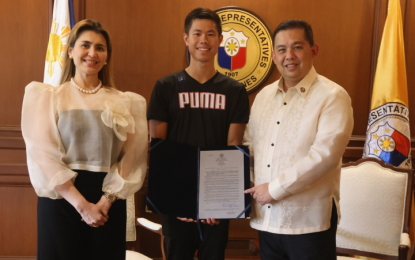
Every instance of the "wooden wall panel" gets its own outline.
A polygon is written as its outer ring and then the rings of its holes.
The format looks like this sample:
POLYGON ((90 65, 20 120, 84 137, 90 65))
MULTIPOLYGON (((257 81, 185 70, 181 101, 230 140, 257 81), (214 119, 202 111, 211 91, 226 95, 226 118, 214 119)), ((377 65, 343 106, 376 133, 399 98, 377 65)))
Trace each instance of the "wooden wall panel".
MULTIPOLYGON (((411 135, 413 139, 415 136, 415 78, 413 73, 415 72, 415 18, 415 5, 414 1, 408 0, 407 1, 405 17, 404 29, 406 62, 407 68, 406 66, 407 73, 408 85, 409 103, 410 119, 411 135)), ((415 148, 413 145, 412 148, 415 148)), ((414 156, 411 157, 414 158, 414 156)))
POLYGON ((4 36, 0 42, 0 77, 1 81, 0 96, 0 126, 16 126, 20 125, 20 114, 24 91, 24 87, 32 81, 42 81, 48 40, 48 32, 50 25, 48 21, 48 1, 44 0, 39 1, 17 0, 0 0, 0 35, 4 36))
POLYGON ((27 170, 24 143, 19 127, 0 127, 0 196, 2 199, 0 201, 0 242, 0 258, 3 256, 32 256, 36 255, 36 244, 37 234, 36 215, 37 197, 31 185, 27 170))
POLYGON ((0 161, 0 214, 0 258, 11 256, 32 256, 36 256, 36 213, 37 197, 31 185, 27 171, 24 144, 20 130, 20 120, 21 108, 25 86, 32 81, 43 81, 43 75, 50 23, 48 13, 52 1, 46 0, 33 1, 23 0, 0 0, 0 33, 3 37, 0 43, 0 80, 0 161))
POLYGON ((36 255, 36 246, 37 232, 36 215, 37 197, 33 189, 29 183, 26 187, 23 185, 19 187, 0 185, 0 207, 1 211, 0 218, 0 245, 0 256, 32 256, 36 255))
MULTIPOLYGON (((86 17, 100 21, 108 27, 114 39, 114 66, 117 83, 120 89, 134 91, 143 95, 148 101, 155 82, 158 78, 186 67, 185 46, 182 39, 184 18, 194 7, 205 6, 213 9, 225 6, 237 5, 255 12, 274 30, 279 23, 287 19, 303 19, 309 21, 314 29, 316 42, 320 47, 320 52, 315 61, 315 65, 318 72, 343 86, 349 93, 353 101, 355 120, 354 135, 365 135, 369 110, 370 86, 371 79, 372 41, 374 27, 375 1, 338 1, 326 0, 311 4, 306 0, 301 0, 294 3, 279 1, 253 1, 243 0, 235 2, 230 0, 216 1, 195 1, 191 0, 169 1, 132 1, 116 2, 109 0, 93 0, 86 2, 86 17)), ((275 68, 266 84, 273 82, 280 76, 275 68)), ((257 92, 250 94, 251 103, 257 92)))

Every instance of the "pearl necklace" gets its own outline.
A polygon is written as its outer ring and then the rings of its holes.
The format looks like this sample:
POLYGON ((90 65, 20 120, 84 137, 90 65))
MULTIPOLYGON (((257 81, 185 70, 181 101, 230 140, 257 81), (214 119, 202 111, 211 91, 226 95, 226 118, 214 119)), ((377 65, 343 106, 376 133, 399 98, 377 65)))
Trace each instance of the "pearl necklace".
POLYGON ((78 86, 73 80, 73 78, 71 78, 71 84, 74 86, 80 91, 87 94, 94 94, 101 88, 102 84, 101 80, 100 82, 96 88, 92 90, 86 90, 78 86))

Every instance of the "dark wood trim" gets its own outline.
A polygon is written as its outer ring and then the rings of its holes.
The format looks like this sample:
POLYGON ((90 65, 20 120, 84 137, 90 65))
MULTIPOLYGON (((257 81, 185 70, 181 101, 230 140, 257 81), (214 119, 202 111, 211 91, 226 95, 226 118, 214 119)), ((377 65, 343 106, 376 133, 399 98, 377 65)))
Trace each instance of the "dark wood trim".
POLYGON ((365 142, 366 138, 366 136, 362 135, 352 135, 350 139, 350 141, 361 141, 365 142))
POLYGON ((343 157, 352 158, 361 158, 363 154, 363 147, 347 147, 344 154, 343 153, 343 157))
POLYGON ((402 260, 407 260, 408 250, 409 252, 409 247, 404 245, 400 245, 399 248, 399 258, 397 259, 402 260))
MULTIPOLYGON (((372 95, 374 80, 375 75, 376 71, 377 59, 379 50, 378 47, 380 45, 379 40, 379 24, 380 16, 381 4, 382 0, 376 0, 375 3, 374 25, 373 30, 372 53, 371 66, 370 89, 369 90, 369 97, 368 104, 371 104, 372 95)), ((369 113, 371 111, 367 111, 369 115, 369 113)))
POLYGON ((28 176, 27 164, 0 164, 0 176, 28 176))
POLYGON ((75 22, 78 22, 82 20, 86 19, 86 1, 84 0, 79 0, 78 13, 78 21, 75 22))
MULTIPOLYGON (((25 145, 24 140, 21 134, 21 130, 20 126, 0 126, 0 149, 13 150, 13 149, 20 150, 25 150, 25 145)), ((344 162, 355 161, 362 157, 366 136, 362 135, 353 135, 350 139, 348 145, 345 150, 343 158, 345 158, 344 162)), ((0 175, 6 173, 6 172, 14 174, 27 174, 27 170, 23 170, 27 165, 12 165, 0 164, 0 175)), ((411 153, 415 159, 415 138, 411 138, 411 153)))
POLYGON ((407 198, 405 202, 405 210, 404 223, 403 232, 409 234, 410 230, 411 214, 411 210, 413 194, 414 182, 413 169, 410 169, 410 173, 408 172, 407 194, 406 197, 407 198))
POLYGON ((53 16, 53 10, 54 0, 47 0, 48 2, 48 17, 47 30, 48 34, 47 35, 47 39, 49 39, 49 38, 51 27, 53 16))
POLYGON ((0 260, 36 260, 36 256, 0 256, 0 260))
POLYGON ((407 11, 407 7, 408 1, 406 0, 400 0, 401 14, 402 17, 403 31, 405 31, 405 23, 407 11))
POLYGON ((398 260, 401 259, 397 256, 389 256, 375 253, 362 251, 357 250, 340 248, 336 248, 336 252, 341 254, 352 255, 362 256, 379 259, 386 260, 398 260))
POLYGON ((390 164, 388 164, 383 161, 373 158, 364 158, 362 159, 357 160, 359 161, 349 163, 342 165, 342 168, 353 166, 356 166, 364 162, 369 161, 375 162, 382 166, 382 167, 390 169, 394 171, 401 172, 405 172, 409 174, 411 174, 413 173, 413 169, 408 169, 398 168, 390 164))
POLYGON ((0 187, 32 187, 26 163, 15 163, 9 164, 3 163, 5 164, 0 164, 0 187))
POLYGON ((0 182, 0 187, 32 187, 32 186, 30 182, 26 183, 16 182, 0 182))
MULTIPOLYGON (((6 137, 2 136, 2 132, 19 132, 21 135, 21 126, 0 126, 0 139, 2 138, 6 139, 11 137, 6 137)), ((362 142, 364 143, 366 139, 366 136, 364 135, 352 135, 350 138, 350 142, 362 142)), ((415 147, 415 137, 413 138, 411 138, 410 142, 411 140, 412 147, 415 147)), ((0 148, 2 147, 1 144, 1 140, 0 143, 0 148)), ((19 140, 23 140, 21 137, 19 140)), ((17 138, 16 139, 17 141, 17 138)))
POLYGON ((4 154, 11 152, 19 154, 20 159, 12 163, 8 162, 4 162, 0 163, 0 187, 32 187, 29 176, 28 172, 27 165, 24 158, 25 144, 22 135, 20 126, 0 126, 0 151, 4 154))
POLYGON ((404 46, 405 44, 405 54, 408 52, 406 51, 409 47, 408 46, 408 41, 411 23, 410 24, 411 14, 411 9, 413 6, 413 1, 406 0, 405 3, 406 3, 405 12, 402 14, 404 14, 402 18, 403 24, 404 46))
POLYGON ((21 132, 21 126, 0 126, 0 132, 21 132))
POLYGON ((0 137, 0 148, 5 149, 25 149, 25 145, 24 140, 22 137, 0 137))

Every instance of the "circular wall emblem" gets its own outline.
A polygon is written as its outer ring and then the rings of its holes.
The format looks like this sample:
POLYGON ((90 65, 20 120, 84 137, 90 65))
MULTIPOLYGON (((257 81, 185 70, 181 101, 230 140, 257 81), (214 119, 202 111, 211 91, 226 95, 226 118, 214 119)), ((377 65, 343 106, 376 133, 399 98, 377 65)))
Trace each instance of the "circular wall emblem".
POLYGON ((222 24, 222 30, 223 40, 220 45, 215 60, 215 67, 219 72, 240 82, 244 85, 249 94, 263 84, 269 76, 273 68, 273 62, 271 57, 272 45, 272 36, 268 26, 255 14, 249 10, 237 7, 223 7, 214 11, 220 16, 222 24))

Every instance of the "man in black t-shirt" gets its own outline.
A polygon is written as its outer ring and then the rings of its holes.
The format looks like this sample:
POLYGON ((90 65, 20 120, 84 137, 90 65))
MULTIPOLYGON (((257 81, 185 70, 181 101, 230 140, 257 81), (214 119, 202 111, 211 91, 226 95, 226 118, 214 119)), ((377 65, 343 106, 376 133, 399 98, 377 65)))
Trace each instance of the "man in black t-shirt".
MULTIPOLYGON (((161 138, 176 142, 199 146, 212 146, 241 145, 245 127, 249 117, 249 100, 245 89, 242 84, 217 72, 214 67, 214 59, 222 39, 222 31, 220 19, 216 13, 206 8, 197 8, 189 13, 185 20, 185 27, 184 40, 189 49, 190 57, 190 65, 186 69, 167 76, 157 81, 153 90, 148 110, 147 117, 150 122, 150 137, 155 138, 161 138)), ((165 240, 166 255, 168 260, 193 260, 194 253, 198 249, 198 260, 217 260, 224 259, 224 252, 227 244, 229 221, 210 218, 201 221, 207 225, 201 225, 203 241, 200 240, 197 225, 193 219, 180 218, 180 216, 162 216, 163 233, 165 240)))

